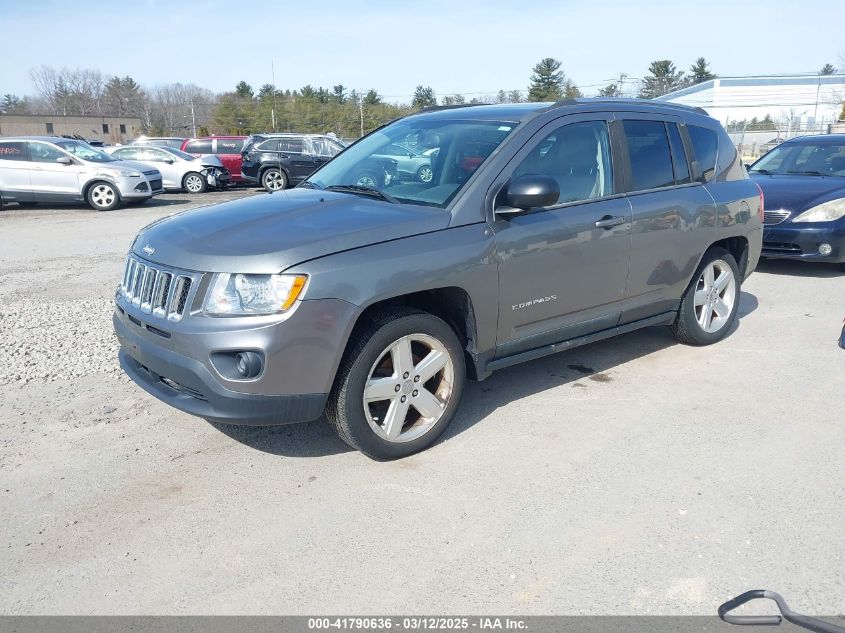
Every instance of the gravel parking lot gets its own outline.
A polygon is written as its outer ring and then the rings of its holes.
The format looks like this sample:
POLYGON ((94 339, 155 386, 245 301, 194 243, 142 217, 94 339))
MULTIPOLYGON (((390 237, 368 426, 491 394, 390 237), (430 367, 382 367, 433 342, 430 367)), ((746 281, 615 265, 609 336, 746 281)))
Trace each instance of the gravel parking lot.
POLYGON ((845 311, 845 276, 828 267, 780 262, 764 263, 743 288, 739 324, 726 341, 707 349, 677 345, 665 328, 653 328, 501 371, 485 382, 469 384, 461 410, 443 440, 424 454, 393 463, 376 463, 350 450, 322 423, 271 429, 216 426, 171 409, 140 390, 119 373, 110 319, 111 300, 132 235, 155 218, 191 207, 263 192, 237 190, 196 196, 166 194, 142 206, 97 213, 80 206, 53 209, 8 207, 0 212, 0 529, 0 611, 7 614, 317 613, 712 614, 722 600, 754 587, 780 591, 796 611, 825 614, 845 612, 845 580, 838 570, 845 554, 845 474, 841 450, 845 443, 845 352, 835 345, 845 311))

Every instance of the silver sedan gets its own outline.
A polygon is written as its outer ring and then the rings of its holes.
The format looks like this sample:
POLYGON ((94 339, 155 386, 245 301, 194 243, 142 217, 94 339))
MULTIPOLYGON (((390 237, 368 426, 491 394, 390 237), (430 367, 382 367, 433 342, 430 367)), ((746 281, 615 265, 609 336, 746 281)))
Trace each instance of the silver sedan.
POLYGON ((132 160, 154 166, 162 173, 164 190, 185 191, 189 193, 203 193, 210 187, 222 188, 227 185, 231 176, 218 157, 211 155, 198 157, 170 147, 161 147, 132 145, 104 148, 114 157, 123 160, 132 160))

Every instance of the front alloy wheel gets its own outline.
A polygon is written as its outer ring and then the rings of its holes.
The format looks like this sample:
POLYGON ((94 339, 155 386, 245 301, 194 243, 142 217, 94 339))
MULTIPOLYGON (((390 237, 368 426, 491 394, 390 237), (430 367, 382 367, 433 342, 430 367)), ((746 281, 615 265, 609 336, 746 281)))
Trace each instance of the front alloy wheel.
POLYGON ((380 437, 391 442, 406 442, 420 437, 429 431, 441 418, 451 398, 454 382, 454 365, 447 350, 441 342, 428 335, 417 333, 401 337, 385 349, 370 369, 369 377, 364 390, 363 403, 366 418, 372 430, 380 437))
POLYGON ((207 183, 205 178, 200 174, 192 172, 186 175, 184 181, 184 187, 189 194, 196 194, 205 192, 207 188, 207 183))
POLYGON ((326 408, 326 417, 346 443, 374 459, 394 459, 410 455, 431 446, 447 427, 456 413, 465 380, 465 364, 462 346, 454 330, 439 317, 410 308, 394 308, 367 317, 367 326, 359 329, 348 345, 326 408))
POLYGON ((95 184, 88 190, 88 200, 89 204, 94 210, 101 211, 106 211, 114 209, 119 204, 120 200, 119 196, 114 186, 108 183, 100 182, 95 184))

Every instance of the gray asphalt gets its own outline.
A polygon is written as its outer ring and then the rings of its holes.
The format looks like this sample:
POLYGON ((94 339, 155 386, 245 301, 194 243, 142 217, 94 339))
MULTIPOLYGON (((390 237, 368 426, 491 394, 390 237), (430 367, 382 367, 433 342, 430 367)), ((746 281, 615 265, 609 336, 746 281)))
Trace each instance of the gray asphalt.
POLYGON ((845 316, 845 277, 827 266, 768 262, 744 284, 739 323, 728 339, 707 349, 678 346, 665 328, 654 328, 501 371, 486 381, 469 385, 456 421, 441 442, 425 453, 395 463, 376 463, 350 450, 322 423, 265 429, 216 426, 166 407, 121 377, 111 357, 86 367, 79 355, 103 354, 97 331, 108 339, 110 300, 133 232, 157 217, 194 205, 244 194, 164 195, 149 205, 99 214, 80 207, 9 209, 0 212, 0 303, 19 320, 0 343, 49 366, 44 378, 0 383, 0 612, 19 614, 325 614, 329 613, 542 614, 713 614, 719 602, 750 588, 780 591, 797 611, 830 614, 845 612, 844 533, 845 353, 835 342, 845 316), (51 356, 39 343, 48 336, 71 338, 70 350, 51 356), (27 309, 63 316, 25 328, 27 309))

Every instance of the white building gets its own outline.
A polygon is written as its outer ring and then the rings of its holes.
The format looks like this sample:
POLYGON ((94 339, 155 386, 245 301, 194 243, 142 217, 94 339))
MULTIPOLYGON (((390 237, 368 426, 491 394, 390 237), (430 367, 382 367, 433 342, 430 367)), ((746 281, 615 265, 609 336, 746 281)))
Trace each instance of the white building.
POLYGON ((761 121, 768 115, 775 124, 779 131, 786 134, 826 133, 830 125, 836 122, 842 110, 842 105, 845 100, 845 74, 827 75, 812 75, 733 77, 721 77, 666 94, 658 99, 702 108, 728 128, 742 127, 742 122, 761 121))

